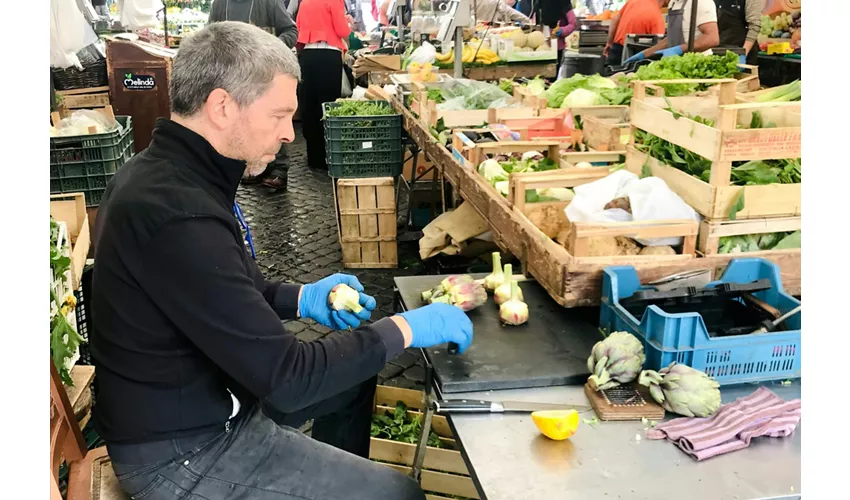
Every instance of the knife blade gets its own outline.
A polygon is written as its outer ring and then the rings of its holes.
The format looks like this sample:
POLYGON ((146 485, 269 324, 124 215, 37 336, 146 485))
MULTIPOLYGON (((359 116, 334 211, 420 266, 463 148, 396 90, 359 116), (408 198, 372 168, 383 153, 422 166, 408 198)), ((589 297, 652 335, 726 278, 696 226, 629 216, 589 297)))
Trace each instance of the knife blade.
POLYGON ((591 407, 583 405, 548 403, 520 402, 510 401, 493 401, 462 399, 455 400, 438 400, 433 403, 435 411, 439 413, 500 413, 511 412, 528 413, 545 410, 575 410, 579 412, 589 411, 591 407))

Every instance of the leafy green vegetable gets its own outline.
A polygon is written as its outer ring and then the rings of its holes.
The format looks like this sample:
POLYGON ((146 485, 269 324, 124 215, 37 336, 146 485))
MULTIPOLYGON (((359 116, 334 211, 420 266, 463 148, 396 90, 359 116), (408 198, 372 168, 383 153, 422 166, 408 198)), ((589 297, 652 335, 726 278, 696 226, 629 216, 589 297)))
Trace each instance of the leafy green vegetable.
POLYGON ((542 94, 546 89, 546 85, 544 81, 539 75, 532 80, 523 86, 530 91, 534 95, 538 96, 542 94))
POLYGON ((444 99, 441 90, 438 88, 428 88, 427 91, 427 98, 434 101, 438 104, 444 102, 444 99))
MULTIPOLYGON (((421 434, 421 415, 411 416, 407 414, 407 407, 402 401, 398 401, 395 408, 392 412, 392 416, 388 415, 372 415, 370 436, 382 439, 387 439, 410 444, 417 444, 421 434)), ((428 446, 441 448, 442 444, 438 435, 434 433, 432 429, 428 437, 428 446)))
MULTIPOLYGON (((55 366, 63 381, 66 385, 73 386, 73 381, 68 370, 65 365, 66 360, 73 357, 83 339, 67 320, 66 315, 71 312, 76 304, 72 294, 68 297, 57 297, 54 288, 51 283, 50 292, 50 326, 51 334, 50 343, 51 357, 55 366)), ((51 216, 50 221, 50 263, 52 276, 59 280, 70 270, 71 259, 63 254, 58 245, 60 225, 51 216)))
POLYGON ((392 107, 380 102, 372 101, 339 100, 337 103, 338 105, 328 109, 325 116, 334 117, 365 116, 363 117, 374 116, 381 116, 394 114, 395 112, 392 107))
POLYGON ((499 80, 499 88, 506 93, 513 95, 513 81, 509 79, 505 79, 503 78, 499 80))
POLYGON ((785 232, 759 234, 741 235, 737 236, 721 237, 719 241, 719 253, 722 254, 752 252, 774 250, 801 248, 801 231, 785 232))
POLYGON ((577 74, 568 78, 557 81, 551 85, 549 89, 542 94, 548 100, 548 107, 553 108, 560 108, 565 98, 575 90, 580 89, 599 91, 607 89, 612 89, 616 87, 616 83, 609 79, 596 75, 588 76, 577 74))
POLYGON ((801 100, 801 80, 796 80, 789 84, 777 87, 776 87, 769 92, 762 94, 756 98, 756 102, 782 102, 797 101, 801 100))
MULTIPOLYGON (((671 56, 640 67, 632 78, 627 80, 703 79, 715 79, 730 78, 738 72, 738 56, 728 50, 724 55, 705 55, 697 53, 687 53, 680 56, 671 56)), ((681 84, 666 84, 660 86, 664 88, 666 96, 676 96, 688 94, 703 87, 695 85, 681 84)))
POLYGON ((735 204, 731 207, 729 215, 729 220, 736 220, 737 215, 740 211, 744 209, 745 205, 745 194, 743 190, 742 190, 735 204))

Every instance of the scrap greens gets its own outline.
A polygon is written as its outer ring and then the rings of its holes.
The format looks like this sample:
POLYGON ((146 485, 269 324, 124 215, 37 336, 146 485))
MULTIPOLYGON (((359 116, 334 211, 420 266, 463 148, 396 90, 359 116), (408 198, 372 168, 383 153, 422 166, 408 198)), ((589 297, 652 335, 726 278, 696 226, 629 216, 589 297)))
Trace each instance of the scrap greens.
MULTIPOLYGON (((728 50, 724 55, 705 55, 697 53, 687 53, 680 56, 671 56, 640 67, 633 76, 626 78, 627 81, 638 80, 700 79, 720 79, 733 77, 738 71, 739 60, 737 55, 728 50)), ((678 96, 688 94, 701 89, 702 86, 690 84, 666 84, 660 86, 664 88, 666 96, 678 96)))
MULTIPOLYGON (((371 425, 371 436, 377 438, 393 440, 405 443, 416 444, 421 436, 421 415, 411 416, 407 414, 407 407, 402 401, 398 401, 391 415, 381 415, 373 414, 371 425)), ((438 436, 434 433, 433 428, 428 437, 428 446, 439 448, 443 446, 438 436)))
POLYGON ((723 254, 775 250, 779 250, 801 248, 801 230, 791 232, 783 232, 760 234, 754 234, 737 236, 721 237, 719 244, 719 253, 723 254))

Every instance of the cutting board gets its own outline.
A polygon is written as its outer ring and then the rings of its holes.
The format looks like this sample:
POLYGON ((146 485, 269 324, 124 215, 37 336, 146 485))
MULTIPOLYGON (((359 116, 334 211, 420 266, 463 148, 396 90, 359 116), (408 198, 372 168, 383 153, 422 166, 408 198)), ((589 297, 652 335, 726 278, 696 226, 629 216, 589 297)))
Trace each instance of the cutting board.
POLYGON ((587 396, 599 419, 606 421, 619 421, 640 420, 644 418, 654 420, 662 420, 665 415, 665 410, 652 399, 647 388, 636 383, 636 382, 620 386, 600 392, 595 391, 585 384, 584 389, 587 396))
MULTIPOLYGON (((533 281, 524 281, 519 284, 530 312, 530 320, 522 326, 502 326, 499 319, 499 308, 490 296, 484 305, 467 313, 473 324, 474 340, 469 349, 462 354, 448 354, 446 344, 425 350, 443 394, 467 392, 553 386, 584 383, 589 375, 586 360, 594 344, 603 338, 598 330, 598 308, 567 309, 558 305, 539 284, 533 281)), ((445 275, 395 278, 403 309, 410 310, 424 305, 420 297, 421 291, 435 287, 445 275)), ((473 276, 482 279, 486 274, 473 276)))

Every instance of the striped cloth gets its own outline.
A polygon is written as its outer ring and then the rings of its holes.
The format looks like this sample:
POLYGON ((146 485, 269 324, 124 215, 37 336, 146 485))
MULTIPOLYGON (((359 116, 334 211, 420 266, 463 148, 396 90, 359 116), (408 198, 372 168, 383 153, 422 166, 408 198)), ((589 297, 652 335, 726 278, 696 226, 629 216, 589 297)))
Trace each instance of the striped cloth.
POLYGON ((784 401, 767 388, 761 387, 752 394, 722 406, 716 414, 707 418, 679 418, 660 424, 646 433, 648 439, 667 439, 673 442, 684 452, 698 461, 748 447, 753 438, 762 436, 777 437, 785 437, 791 435, 797 426, 801 417, 801 400, 784 401))

